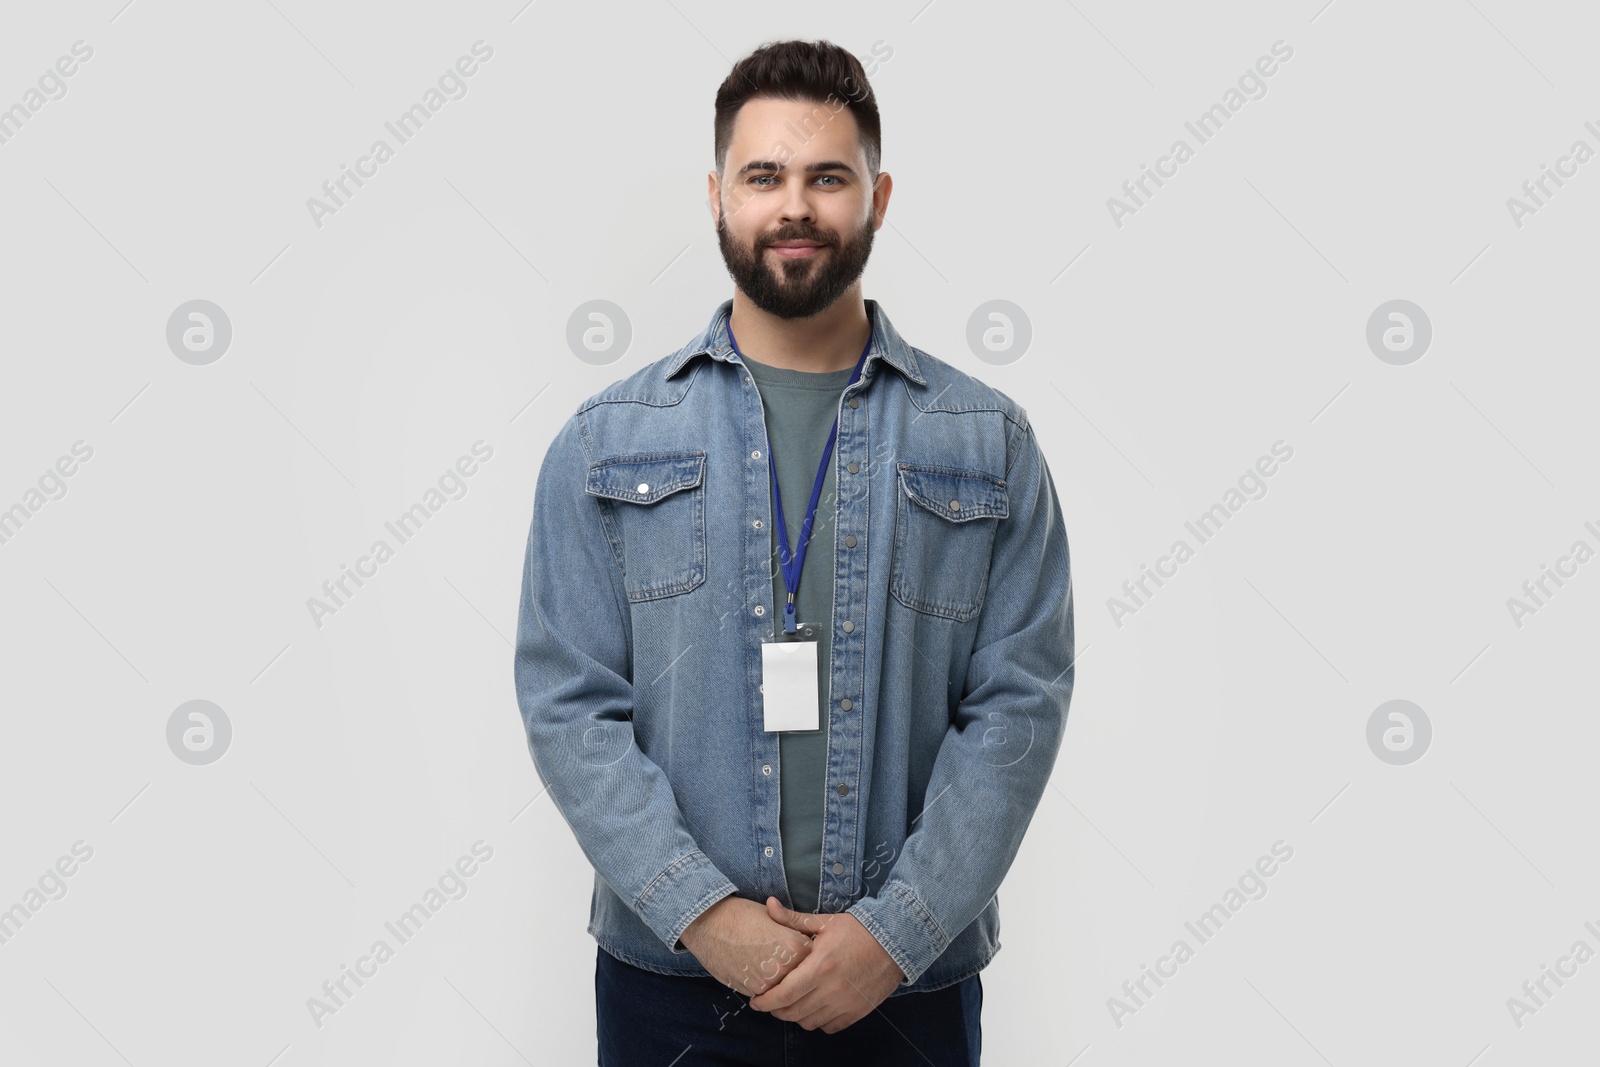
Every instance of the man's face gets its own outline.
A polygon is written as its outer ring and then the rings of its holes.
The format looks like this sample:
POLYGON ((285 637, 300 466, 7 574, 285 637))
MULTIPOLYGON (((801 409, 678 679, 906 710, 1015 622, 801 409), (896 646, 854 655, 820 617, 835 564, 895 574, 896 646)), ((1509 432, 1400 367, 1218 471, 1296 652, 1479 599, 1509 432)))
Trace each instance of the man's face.
MULTIPOLYGON (((738 113, 720 185, 713 179, 712 195, 720 197, 717 233, 726 266, 738 287, 761 309, 784 320, 810 317, 828 308, 860 278, 869 256, 882 208, 877 213, 853 114, 846 108, 820 102, 757 98, 746 103, 738 113)), ((883 203, 887 204, 887 175, 880 175, 883 203)))

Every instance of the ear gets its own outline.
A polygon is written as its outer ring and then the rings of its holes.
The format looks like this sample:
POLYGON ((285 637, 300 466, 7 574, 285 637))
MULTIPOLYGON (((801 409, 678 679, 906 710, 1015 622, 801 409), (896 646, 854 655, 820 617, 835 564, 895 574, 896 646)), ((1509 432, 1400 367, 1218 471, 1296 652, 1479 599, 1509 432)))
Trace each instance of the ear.
POLYGON ((874 186, 872 198, 873 202, 872 212, 874 221, 874 231, 880 230, 883 225, 893 187, 893 180, 887 171, 880 171, 874 186))

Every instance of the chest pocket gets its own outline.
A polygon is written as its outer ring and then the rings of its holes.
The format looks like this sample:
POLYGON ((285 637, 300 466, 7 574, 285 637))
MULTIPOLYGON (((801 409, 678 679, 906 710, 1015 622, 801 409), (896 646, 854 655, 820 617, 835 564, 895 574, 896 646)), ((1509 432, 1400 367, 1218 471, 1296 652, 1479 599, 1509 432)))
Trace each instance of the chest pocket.
POLYGON ((704 582, 706 569, 705 451, 685 451, 624 455, 601 459, 589 468, 585 491, 608 502, 603 507, 604 522, 615 549, 620 549, 624 588, 630 603, 687 593, 704 582))
POLYGON ((890 591, 903 605, 923 613, 965 622, 980 612, 985 596, 994 537, 1000 520, 1010 515, 1005 481, 981 470, 897 462, 898 483, 897 506, 890 591))

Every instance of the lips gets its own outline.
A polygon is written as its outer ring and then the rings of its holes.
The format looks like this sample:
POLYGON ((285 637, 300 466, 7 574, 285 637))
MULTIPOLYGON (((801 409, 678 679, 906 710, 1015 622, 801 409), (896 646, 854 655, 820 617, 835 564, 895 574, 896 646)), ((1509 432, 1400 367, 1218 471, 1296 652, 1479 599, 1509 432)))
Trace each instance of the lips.
POLYGON ((784 258, 804 258, 817 254, 826 246, 816 243, 801 241, 785 241, 775 243, 769 246, 779 255, 784 258))

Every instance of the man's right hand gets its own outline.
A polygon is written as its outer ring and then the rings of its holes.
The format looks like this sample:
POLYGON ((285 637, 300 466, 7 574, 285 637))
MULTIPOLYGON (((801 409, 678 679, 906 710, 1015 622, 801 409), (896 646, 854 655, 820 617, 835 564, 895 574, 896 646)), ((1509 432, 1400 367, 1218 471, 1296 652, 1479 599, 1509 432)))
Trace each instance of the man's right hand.
POLYGON ((683 944, 719 982, 747 996, 755 996, 774 987, 809 954, 812 938, 803 933, 773 921, 763 904, 732 895, 718 901, 694 920, 679 938, 683 944))

